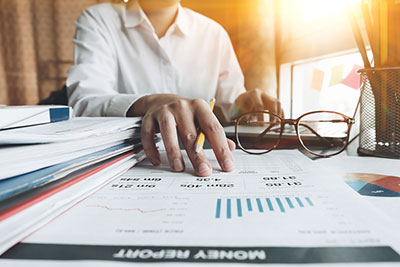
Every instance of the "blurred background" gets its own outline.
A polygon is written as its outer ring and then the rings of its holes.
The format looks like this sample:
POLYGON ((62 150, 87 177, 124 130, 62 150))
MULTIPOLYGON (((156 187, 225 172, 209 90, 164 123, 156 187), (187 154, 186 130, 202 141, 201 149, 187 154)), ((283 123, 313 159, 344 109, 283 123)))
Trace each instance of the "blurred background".
MULTIPOLYGON (((245 75, 247 89, 259 88, 268 91, 271 95, 279 96, 285 105, 289 105, 293 96, 294 85, 299 87, 296 92, 300 95, 305 95, 307 90, 312 93, 320 93, 332 84, 324 79, 330 80, 335 73, 338 85, 360 60, 357 53, 346 11, 346 2, 356 3, 360 1, 332 0, 183 0, 182 5, 192 9, 219 22, 229 33, 242 69, 245 75), (294 81, 296 71, 301 73, 301 81, 294 81), (329 73, 321 78, 321 73, 329 73), (336 72, 331 71, 336 66, 336 72), (340 68, 339 63, 344 65, 340 68)), ((112 1, 102 0, 0 0, 0 104, 12 105, 19 104, 35 104, 49 95, 51 91, 61 88, 65 83, 68 70, 73 63, 73 47, 72 40, 75 30, 74 22, 85 8, 91 5, 112 1)))

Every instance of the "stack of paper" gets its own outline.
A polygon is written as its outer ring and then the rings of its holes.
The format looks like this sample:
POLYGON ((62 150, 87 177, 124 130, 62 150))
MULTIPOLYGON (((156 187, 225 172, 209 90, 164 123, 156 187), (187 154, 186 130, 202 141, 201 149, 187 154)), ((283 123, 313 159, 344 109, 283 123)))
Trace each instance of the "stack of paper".
POLYGON ((99 188, 111 179, 126 171, 137 163, 144 159, 140 138, 140 118, 75 118, 70 120, 28 127, 18 128, 0 131, 0 160, 2 168, 0 174, 0 237, 0 251, 10 247, 45 223, 53 219, 61 213, 99 188))

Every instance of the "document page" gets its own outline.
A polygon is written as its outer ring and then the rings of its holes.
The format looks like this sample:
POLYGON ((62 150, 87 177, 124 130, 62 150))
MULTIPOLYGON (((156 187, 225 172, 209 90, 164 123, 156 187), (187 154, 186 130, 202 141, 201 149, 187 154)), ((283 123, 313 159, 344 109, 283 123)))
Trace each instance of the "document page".
MULTIPOLYGON (((221 172, 215 159, 211 162, 215 169, 210 177, 196 177, 190 163, 186 157, 187 170, 183 173, 171 173, 165 157, 161 167, 153 167, 146 161, 116 179, 28 238, 24 242, 5 254, 2 258, 15 259, 37 259, 41 264, 55 260, 98 260, 122 262, 223 263, 303 264, 346 263, 383 263, 399 266, 400 260, 395 240, 399 240, 395 230, 376 227, 371 215, 366 216, 362 211, 369 209, 369 204, 363 200, 347 186, 336 179, 329 179, 329 173, 296 150, 279 150, 263 155, 249 155, 239 151, 234 152, 236 171, 229 173, 221 172)), ((206 154, 212 159, 213 153, 207 150, 206 154)))
POLYGON ((105 135, 117 132, 121 132, 128 129, 140 127, 141 117, 128 118, 108 117, 78 117, 64 121, 33 126, 26 128, 27 127, 18 128, 2 131, 0 131, 0 145, 15 144, 28 144, 41 143, 64 142, 105 135))
POLYGON ((8 249, 32 233, 48 223, 80 201, 91 195, 110 181, 117 177, 136 164, 144 158, 144 153, 142 151, 136 154, 132 152, 113 159, 108 160, 104 165, 100 165, 93 169, 81 173, 77 173, 75 177, 50 189, 43 192, 27 201, 15 206, 15 214, 11 215, 12 211, 1 215, 0 228, 0 254, 3 254, 8 249))
POLYGON ((400 224, 400 159, 392 159, 372 157, 361 157, 343 156, 341 157, 336 157, 321 160, 318 164, 322 165, 324 168, 329 169, 337 175, 332 176, 342 181, 356 192, 361 197, 368 201, 397 225, 400 224))

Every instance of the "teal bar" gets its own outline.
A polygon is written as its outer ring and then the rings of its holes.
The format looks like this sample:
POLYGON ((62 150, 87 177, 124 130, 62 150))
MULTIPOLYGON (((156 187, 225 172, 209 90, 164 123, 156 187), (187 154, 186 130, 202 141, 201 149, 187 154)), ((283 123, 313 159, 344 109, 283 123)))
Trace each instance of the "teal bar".
POLYGON ((296 200, 300 207, 304 207, 304 205, 300 198, 299 197, 295 197, 296 200))
POLYGON ((238 217, 242 217, 242 211, 241 200, 239 199, 237 199, 237 209, 238 217))
POLYGON ((266 198, 267 204, 270 211, 274 211, 274 210, 271 200, 268 198, 266 198))
POLYGON ((310 206, 314 206, 314 205, 310 198, 309 197, 305 197, 306 200, 310 206))
POLYGON ((248 198, 246 199, 248 211, 252 211, 253 209, 252 208, 251 199, 248 198))
POLYGON ((227 199, 227 219, 231 219, 231 199, 227 199))
POLYGON ((217 219, 220 218, 221 212, 221 199, 217 199, 216 213, 216 217, 217 219))
POLYGON ((285 198, 290 208, 294 208, 294 206, 290 198, 288 197, 285 198))
POLYGON ((258 197, 256 200, 259 212, 264 212, 263 209, 261 202, 261 201, 258 197))
POLYGON ((276 201, 279 207, 281 212, 285 212, 285 209, 280 199, 281 198, 276 198, 276 201))

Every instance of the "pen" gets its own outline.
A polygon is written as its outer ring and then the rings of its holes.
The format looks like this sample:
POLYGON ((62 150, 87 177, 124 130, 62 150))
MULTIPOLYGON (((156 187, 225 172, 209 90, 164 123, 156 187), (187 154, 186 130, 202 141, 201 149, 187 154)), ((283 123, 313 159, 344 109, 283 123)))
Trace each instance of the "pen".
MULTIPOLYGON (((373 59, 377 58, 376 57, 377 50, 376 50, 374 41, 373 30, 371 15, 368 3, 366 0, 365 0, 361 2, 362 13, 364 20, 365 27, 367 32, 367 35, 371 50, 373 55, 373 59)), ((374 60, 374 65, 376 68, 376 63, 374 60)))
POLYGON ((357 45, 360 53, 362 57, 362 59, 364 63, 364 67, 367 68, 371 68, 371 67, 366 50, 363 38, 358 24, 354 14, 350 7, 349 6, 348 11, 349 17, 351 25, 355 39, 357 45))
MULTIPOLYGON (((205 140, 205 133, 204 135, 203 131, 200 131, 195 142, 195 154, 199 154, 203 147, 205 140)), ((215 100, 214 98, 210 100, 209 105, 212 112, 215 104, 215 100)))

